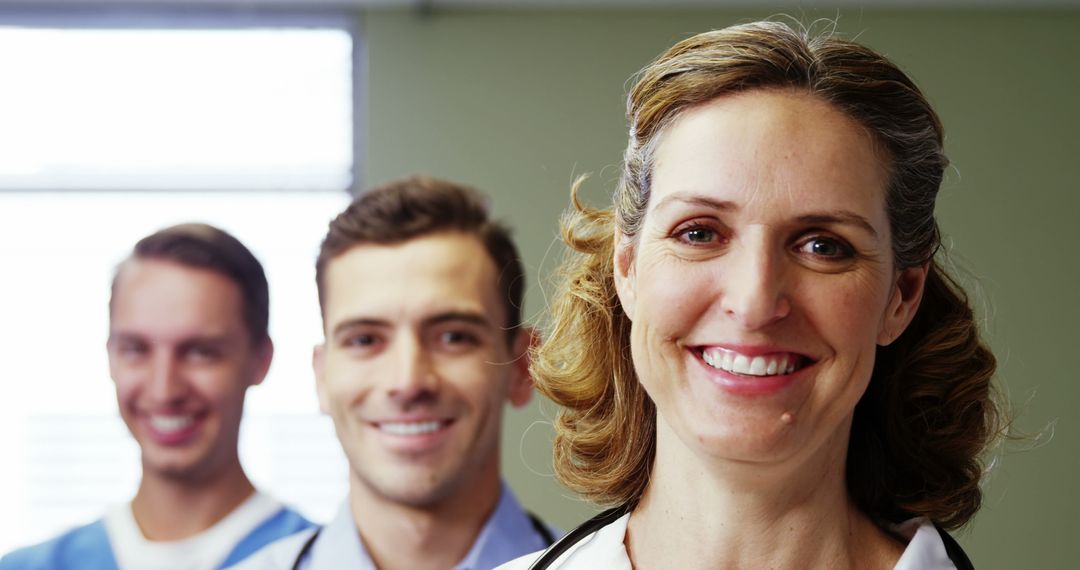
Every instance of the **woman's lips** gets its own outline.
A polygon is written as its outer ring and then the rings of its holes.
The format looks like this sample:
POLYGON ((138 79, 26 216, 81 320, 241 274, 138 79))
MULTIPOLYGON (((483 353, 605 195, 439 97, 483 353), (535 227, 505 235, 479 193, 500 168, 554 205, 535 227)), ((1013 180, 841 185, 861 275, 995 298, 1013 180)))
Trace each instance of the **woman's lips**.
POLYGON ((730 394, 741 396, 761 396, 773 394, 782 390, 800 376, 800 372, 815 363, 810 358, 793 352, 758 350, 739 351, 724 347, 708 346, 692 351, 708 372, 713 383, 730 394))
POLYGON ((711 367, 739 375, 760 377, 791 374, 807 365, 811 359, 799 354, 790 352, 768 352, 753 354, 748 354, 724 347, 702 347, 700 351, 702 360, 711 367))

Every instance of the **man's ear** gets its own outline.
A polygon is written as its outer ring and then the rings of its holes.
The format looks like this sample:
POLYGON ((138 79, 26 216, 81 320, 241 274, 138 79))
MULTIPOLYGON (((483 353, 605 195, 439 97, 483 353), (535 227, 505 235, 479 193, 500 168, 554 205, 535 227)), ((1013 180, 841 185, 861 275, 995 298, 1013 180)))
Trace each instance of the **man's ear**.
POLYGON ((534 327, 522 325, 515 335, 510 355, 513 360, 510 365, 512 370, 509 388, 507 394, 509 402, 516 408, 520 408, 529 403, 534 392, 534 383, 529 367, 532 348, 539 342, 539 337, 534 327))
POLYGON ((319 402, 320 410, 323 414, 329 415, 330 406, 324 376, 325 378, 324 369, 325 365, 324 360, 324 344, 318 344, 314 346, 312 356, 312 366, 316 382, 316 389, 319 402))
POLYGON ((633 239, 625 235, 621 231, 616 231, 613 263, 614 267, 614 280, 617 294, 623 311, 632 322, 634 316, 635 298, 635 292, 636 283, 634 270, 635 244, 633 239))
POLYGON ((251 386, 260 385, 264 380, 269 370, 274 354, 274 345, 271 338, 267 337, 257 345, 255 349, 255 372, 251 386))
POLYGON ((916 314, 923 295, 929 267, 929 263, 905 269, 899 272, 893 285, 893 289, 878 333, 877 344, 883 346, 891 344, 904 332, 916 314))

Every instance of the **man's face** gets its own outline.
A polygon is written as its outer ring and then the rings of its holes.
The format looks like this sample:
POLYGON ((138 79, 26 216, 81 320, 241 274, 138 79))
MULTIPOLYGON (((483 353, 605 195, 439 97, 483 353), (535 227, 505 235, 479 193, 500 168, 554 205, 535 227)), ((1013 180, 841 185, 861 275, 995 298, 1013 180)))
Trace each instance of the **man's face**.
POLYGON ((382 499, 419 508, 435 506, 448 497, 482 491, 486 485, 497 484, 501 420, 504 401, 523 406, 530 399, 532 387, 524 355, 531 333, 519 330, 512 347, 508 343, 504 302, 498 288, 496 266, 477 238, 463 234, 445 232, 393 245, 360 245, 331 260, 324 277, 325 344, 316 347, 313 360, 321 406, 332 418, 351 467, 352 486, 382 499))
POLYGON ((109 339, 107 345, 111 373, 116 385, 120 414, 141 448, 144 474, 195 482, 212 477, 236 460, 238 434, 246 388, 263 381, 273 352, 269 341, 254 347, 242 317, 243 300, 239 286, 221 274, 162 260, 138 259, 125 262, 117 278, 112 304, 109 339))

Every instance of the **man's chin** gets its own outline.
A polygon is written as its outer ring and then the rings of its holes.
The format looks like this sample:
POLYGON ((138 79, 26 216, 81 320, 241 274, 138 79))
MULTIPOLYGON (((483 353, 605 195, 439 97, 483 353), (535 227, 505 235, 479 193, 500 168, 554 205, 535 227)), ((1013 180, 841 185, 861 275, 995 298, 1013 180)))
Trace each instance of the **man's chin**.
POLYGON ((425 510, 436 508, 456 492, 456 487, 450 479, 429 471, 420 473, 410 469, 408 473, 388 473, 370 478, 360 477, 363 484, 371 493, 385 501, 414 509, 425 510))
POLYGON ((149 475, 165 481, 181 484, 197 484, 212 478, 206 461, 201 458, 155 457, 148 458, 144 455, 142 464, 144 477, 149 475))

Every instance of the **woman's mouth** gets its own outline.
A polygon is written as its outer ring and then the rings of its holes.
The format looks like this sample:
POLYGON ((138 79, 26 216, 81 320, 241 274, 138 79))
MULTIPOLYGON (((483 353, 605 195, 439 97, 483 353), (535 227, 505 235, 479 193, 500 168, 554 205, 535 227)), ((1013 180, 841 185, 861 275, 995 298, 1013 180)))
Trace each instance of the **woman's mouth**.
POLYGON ((718 347, 704 347, 699 349, 701 359, 709 366, 726 372, 743 376, 763 377, 774 376, 781 376, 791 374, 813 363, 809 358, 799 354, 787 352, 775 352, 753 355, 744 354, 730 349, 718 347))

